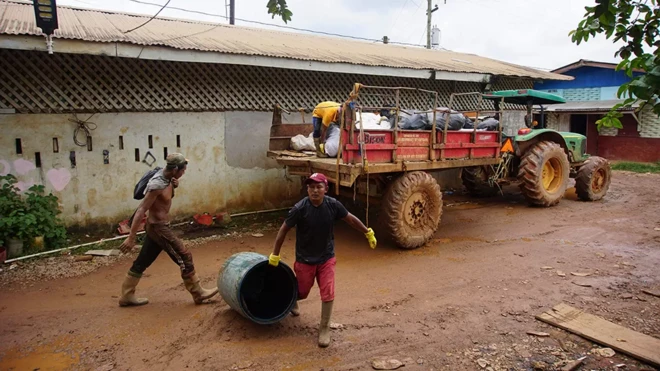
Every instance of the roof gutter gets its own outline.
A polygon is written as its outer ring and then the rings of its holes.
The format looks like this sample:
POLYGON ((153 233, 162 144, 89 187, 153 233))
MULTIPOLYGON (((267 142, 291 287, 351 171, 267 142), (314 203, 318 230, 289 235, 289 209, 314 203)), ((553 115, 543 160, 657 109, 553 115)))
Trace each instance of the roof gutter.
MULTIPOLYGON (((232 54, 208 51, 188 50, 157 46, 144 46, 135 44, 116 42, 95 42, 79 40, 57 39, 54 46, 54 53, 65 53, 95 55, 142 59, 200 63, 213 63, 254 66, 314 71, 351 74, 370 75, 442 80, 487 83, 492 81, 492 74, 460 72, 436 71, 428 69, 416 69, 361 65, 346 63, 333 63, 252 55, 232 54)), ((19 35, 0 35, 0 48, 5 49, 47 51, 46 43, 42 37, 19 35)))

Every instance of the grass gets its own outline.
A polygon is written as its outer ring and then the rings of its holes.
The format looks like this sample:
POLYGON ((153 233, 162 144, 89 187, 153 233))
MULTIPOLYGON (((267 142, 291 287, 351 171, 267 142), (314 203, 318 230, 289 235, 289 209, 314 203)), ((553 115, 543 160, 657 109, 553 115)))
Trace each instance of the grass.
POLYGON ((660 173, 660 162, 652 163, 625 162, 616 162, 612 164, 612 170, 621 170, 634 172, 641 173, 660 173))

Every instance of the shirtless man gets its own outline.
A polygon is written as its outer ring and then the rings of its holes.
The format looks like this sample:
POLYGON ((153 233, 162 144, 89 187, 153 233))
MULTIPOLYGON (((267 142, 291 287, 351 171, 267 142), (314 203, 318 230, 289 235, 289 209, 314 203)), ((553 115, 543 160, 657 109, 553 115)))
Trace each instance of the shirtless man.
POLYGON ((169 227, 169 212, 174 194, 174 189, 178 187, 178 181, 185 173, 188 161, 181 153, 173 153, 166 157, 167 165, 150 179, 145 190, 145 196, 134 216, 129 237, 120 245, 121 252, 128 253, 136 246, 136 234, 140 223, 148 212, 148 218, 146 226, 146 238, 138 256, 129 270, 122 285, 122 294, 119 300, 119 306, 137 306, 147 304, 149 299, 135 297, 135 290, 143 273, 155 260, 163 249, 180 268, 182 277, 186 288, 191 294, 196 304, 201 304, 218 293, 218 288, 208 289, 202 288, 195 272, 192 255, 182 242, 177 238, 169 227))

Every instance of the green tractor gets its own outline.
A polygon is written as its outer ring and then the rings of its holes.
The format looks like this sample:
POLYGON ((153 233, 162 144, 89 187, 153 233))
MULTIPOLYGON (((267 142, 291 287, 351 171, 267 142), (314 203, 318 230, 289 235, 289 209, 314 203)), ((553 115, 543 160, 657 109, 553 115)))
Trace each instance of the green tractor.
POLYGON ((484 95, 484 99, 492 99, 498 112, 500 102, 523 105, 527 106, 527 114, 525 118, 526 127, 519 130, 518 134, 512 137, 502 136, 502 162, 498 165, 464 168, 461 175, 463 183, 469 193, 475 196, 493 196, 501 189, 501 185, 517 182, 523 195, 531 205, 549 207, 557 204, 565 194, 569 183, 569 178, 575 178, 576 195, 583 201, 594 201, 602 199, 607 193, 611 180, 611 166, 605 158, 587 155, 586 150, 586 136, 569 132, 560 132, 546 128, 544 116, 544 104, 566 103, 562 97, 530 89, 498 91, 484 95), (540 124, 533 121, 532 108, 540 105, 540 124))

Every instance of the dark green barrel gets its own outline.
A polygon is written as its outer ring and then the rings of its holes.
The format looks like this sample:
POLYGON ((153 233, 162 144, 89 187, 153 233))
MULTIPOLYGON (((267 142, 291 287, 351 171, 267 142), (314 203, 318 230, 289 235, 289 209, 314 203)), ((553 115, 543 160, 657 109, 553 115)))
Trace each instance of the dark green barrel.
POLYGON ((245 317, 258 324, 271 324, 279 322, 289 314, 297 299, 297 281, 293 272, 289 266, 280 261, 279 267, 273 267, 268 264, 268 257, 252 252, 241 252, 233 255, 225 261, 218 277, 218 287, 223 300, 233 309, 245 317))

